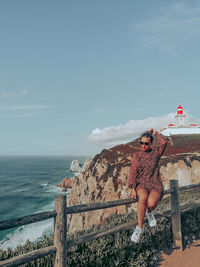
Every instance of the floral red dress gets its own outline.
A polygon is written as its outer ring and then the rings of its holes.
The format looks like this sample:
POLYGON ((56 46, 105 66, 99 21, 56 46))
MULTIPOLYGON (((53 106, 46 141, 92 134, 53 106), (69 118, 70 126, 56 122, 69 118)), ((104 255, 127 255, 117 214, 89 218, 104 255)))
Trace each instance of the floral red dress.
POLYGON ((131 168, 128 181, 128 186, 131 188, 135 188, 137 192, 138 188, 143 188, 149 191, 155 191, 160 194, 162 200, 163 194, 163 188, 162 181, 160 176, 158 163, 166 147, 167 143, 167 142, 164 137, 157 132, 154 134, 156 134, 158 141, 158 147, 154 150, 150 149, 147 151, 140 151, 133 153, 131 168))

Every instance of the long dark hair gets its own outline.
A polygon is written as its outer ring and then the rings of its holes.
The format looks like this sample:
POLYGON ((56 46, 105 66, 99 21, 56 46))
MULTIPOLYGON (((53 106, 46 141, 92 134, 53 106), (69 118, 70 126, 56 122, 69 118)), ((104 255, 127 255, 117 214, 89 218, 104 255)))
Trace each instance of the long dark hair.
POLYGON ((154 139, 154 138, 151 132, 149 131, 144 132, 140 137, 140 141, 142 137, 150 138, 150 142, 152 143, 154 139))

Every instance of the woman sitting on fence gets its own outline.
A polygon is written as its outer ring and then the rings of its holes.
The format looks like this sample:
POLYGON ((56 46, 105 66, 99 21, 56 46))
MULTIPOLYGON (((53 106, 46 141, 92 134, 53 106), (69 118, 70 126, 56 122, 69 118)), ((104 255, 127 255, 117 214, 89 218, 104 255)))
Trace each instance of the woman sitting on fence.
POLYGON ((135 198, 135 200, 138 195, 138 208, 137 206, 138 223, 131 237, 131 241, 138 243, 140 239, 143 229, 143 223, 145 212, 147 216, 149 225, 151 227, 156 226, 156 220, 152 213, 152 212, 156 207, 158 203, 163 197, 163 187, 159 172, 158 162, 166 147, 167 142, 163 136, 151 129, 151 130, 142 134, 140 138, 141 150, 133 154, 131 168, 128 181, 128 186, 132 189, 131 194, 131 198, 135 198), (158 147, 152 151, 151 147, 154 139, 153 134, 155 134, 158 140, 158 147))

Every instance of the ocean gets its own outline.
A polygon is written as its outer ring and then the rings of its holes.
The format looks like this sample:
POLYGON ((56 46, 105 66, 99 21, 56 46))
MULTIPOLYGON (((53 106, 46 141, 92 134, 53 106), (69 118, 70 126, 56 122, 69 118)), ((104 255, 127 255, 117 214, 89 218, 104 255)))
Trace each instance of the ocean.
MULTIPOLYGON (((69 195, 70 189, 63 193, 60 188, 56 187, 56 184, 60 183, 66 175, 71 179, 75 174, 69 170, 72 160, 78 159, 81 165, 88 158, 86 157, 52 156, 12 156, 6 157, 0 156, 0 221, 3 221, 20 217, 44 211, 49 211, 54 209, 54 198, 56 194, 64 194, 69 195)), ((0 249, 7 249, 8 247, 15 249, 17 245, 24 245, 27 239, 31 241, 39 240, 44 235, 50 234, 53 230, 53 219, 49 219, 44 221, 27 225, 4 231, 0 231, 0 249)))

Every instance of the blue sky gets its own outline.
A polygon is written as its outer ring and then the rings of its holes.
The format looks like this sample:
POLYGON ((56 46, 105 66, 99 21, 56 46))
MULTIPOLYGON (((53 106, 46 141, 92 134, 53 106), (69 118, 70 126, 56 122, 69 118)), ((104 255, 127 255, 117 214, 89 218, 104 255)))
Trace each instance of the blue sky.
POLYGON ((172 120, 177 107, 180 103, 191 120, 199 122, 200 77, 199 72, 200 66, 200 1, 195 1, 128 0, 124 1, 114 0, 76 0, 72 1, 66 0, 0 0, 0 151, 0 155, 88 155, 93 156, 104 148, 120 143, 126 142, 138 136, 140 132, 151 126, 159 129, 172 120))

